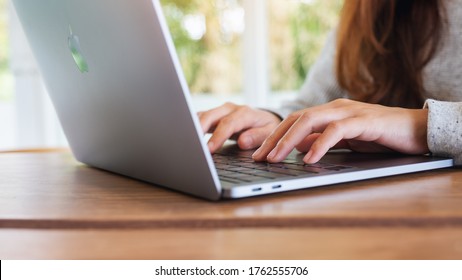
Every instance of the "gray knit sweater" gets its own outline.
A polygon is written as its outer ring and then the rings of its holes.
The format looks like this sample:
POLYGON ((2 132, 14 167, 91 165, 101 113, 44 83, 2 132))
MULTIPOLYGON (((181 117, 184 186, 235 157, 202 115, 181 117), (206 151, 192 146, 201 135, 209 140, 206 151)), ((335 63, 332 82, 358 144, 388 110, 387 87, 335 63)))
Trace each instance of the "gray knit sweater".
MULTIPOLYGON (((445 0, 449 24, 440 49, 424 70, 424 85, 426 92, 425 98, 427 99, 426 106, 429 110, 427 142, 430 150, 434 155, 449 156, 454 158, 457 165, 462 165, 462 32, 462 2, 458 0, 445 0)), ((285 118, 289 114, 294 111, 328 102, 338 98, 348 98, 349 94, 340 87, 337 81, 334 69, 336 48, 335 37, 335 30, 329 36, 325 46, 317 61, 312 67, 296 99, 286 103, 282 107, 272 110, 285 118)))

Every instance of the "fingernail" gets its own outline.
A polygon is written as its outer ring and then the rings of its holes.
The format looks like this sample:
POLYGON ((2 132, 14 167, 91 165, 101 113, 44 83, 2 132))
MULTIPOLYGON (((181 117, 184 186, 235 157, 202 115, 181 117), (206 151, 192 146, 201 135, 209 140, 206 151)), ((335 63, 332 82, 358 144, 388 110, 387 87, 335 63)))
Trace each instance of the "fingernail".
POLYGON ((303 161, 306 163, 308 163, 310 159, 313 154, 313 152, 311 149, 305 156, 303 161))
POLYGON ((241 143, 244 147, 245 148, 246 148, 250 147, 252 143, 252 139, 249 137, 244 137, 240 139, 241 143))
POLYGON ((214 142, 209 141, 207 145, 208 145, 209 150, 212 151, 215 145, 214 146, 214 142))
POLYGON ((260 148, 258 149, 252 154, 252 158, 256 158, 259 157, 260 153, 261 153, 261 149, 260 148))
POLYGON ((276 148, 274 149, 268 154, 267 159, 271 159, 271 160, 275 159, 276 155, 277 157, 277 152, 278 152, 276 148))

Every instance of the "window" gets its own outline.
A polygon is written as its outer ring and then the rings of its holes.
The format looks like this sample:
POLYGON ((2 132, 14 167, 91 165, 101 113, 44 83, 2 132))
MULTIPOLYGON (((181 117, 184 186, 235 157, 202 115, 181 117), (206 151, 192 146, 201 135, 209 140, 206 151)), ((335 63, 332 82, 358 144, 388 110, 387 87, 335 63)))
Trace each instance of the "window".
POLYGON ((161 0, 165 13, 187 81, 193 94, 208 94, 215 93, 221 95, 231 95, 241 92, 243 84, 242 77, 242 36, 245 28, 244 19, 244 11, 240 0, 214 0, 210 1, 196 0, 161 0))
POLYGON ((4 102, 7 101, 11 101, 13 97, 13 91, 12 84, 13 82, 11 73, 9 70, 9 60, 8 35, 7 25, 8 19, 7 9, 6 4, 6 0, 0 0, 0 101, 4 102))
POLYGON ((14 113, 13 76, 9 67, 9 62, 8 27, 8 15, 7 0, 0 0, 0 148, 5 147, 14 147, 15 138, 15 117, 14 113))
POLYGON ((187 1, 178 0, 161 0, 187 80, 197 103, 199 108, 210 107, 227 100, 243 102, 256 106, 265 106, 269 103, 277 103, 288 95, 293 94, 299 89, 322 47, 328 32, 336 25, 342 1, 338 0, 194 0, 187 1))
MULTIPOLYGON (((231 101, 258 106, 274 105, 296 93, 323 45, 328 31, 336 25, 341 0, 160 0, 164 10, 186 78, 191 90, 196 109, 200 110, 212 107, 227 101, 231 101)), ((9 0, 0 0, 0 135, 0 149, 13 147, 48 146, 67 145, 51 105, 46 94, 18 21, 12 8, 8 8, 9 0)))
POLYGON ((301 86, 311 66, 315 61, 325 42, 326 37, 329 31, 337 25, 338 15, 342 1, 336 0, 268 0, 269 18, 269 41, 268 45, 270 50, 270 70, 271 92, 288 92, 297 91, 301 86))

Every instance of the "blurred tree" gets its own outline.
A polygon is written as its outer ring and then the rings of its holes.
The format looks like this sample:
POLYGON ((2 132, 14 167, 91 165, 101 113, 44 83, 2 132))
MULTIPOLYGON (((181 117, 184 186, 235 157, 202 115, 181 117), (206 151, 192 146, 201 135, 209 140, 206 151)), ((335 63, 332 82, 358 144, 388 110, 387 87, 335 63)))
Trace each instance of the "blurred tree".
POLYGON ((7 25, 8 21, 8 17, 7 0, 0 0, 0 101, 7 101, 13 99, 13 83, 12 76, 9 69, 9 53, 8 34, 7 25))
MULTIPOLYGON (((239 17, 239 9, 242 9, 242 0, 161 0, 187 80, 192 92, 199 93, 229 94, 242 91, 241 36, 240 32, 229 32, 229 19, 236 21, 245 19, 239 17), (226 19, 230 14, 234 16, 226 19)), ((336 25, 339 11, 342 5, 342 0, 268 0, 269 32, 268 43, 270 47, 271 87, 272 91, 293 91, 298 89, 304 81, 307 73, 321 50, 328 32, 336 25)))
POLYGON ((187 80, 192 92, 199 93, 209 93, 228 94, 241 91, 242 87, 242 80, 240 59, 241 59, 240 36, 225 36, 222 18, 224 11, 239 7, 239 1, 231 0, 163 0, 162 2, 168 22, 184 71, 187 80), (199 38, 192 38, 191 32, 197 33, 201 27, 201 18, 203 21, 204 34, 199 38))
MULTIPOLYGON (((185 75, 192 92, 197 93, 231 94, 241 92, 243 87, 242 66, 241 30, 232 30, 228 25, 239 25, 238 20, 244 27, 243 16, 239 13, 242 8, 242 0, 161 0, 185 75)), ((342 0, 267 0, 269 21, 269 32, 268 43, 270 47, 270 60, 271 90, 276 91, 294 91, 300 87, 323 45, 328 31, 336 25, 338 13, 341 7, 342 0)), ((7 13, 6 0, 0 0, 0 99, 11 96, 12 88, 11 74, 8 69, 7 13)))
POLYGON ((304 1, 270 0, 269 6, 270 20, 269 24, 270 28, 269 43, 270 47, 271 77, 271 87, 273 91, 293 91, 298 89, 302 85, 311 66, 315 61, 325 42, 327 34, 336 25, 338 18, 338 14, 342 5, 342 0, 316 0, 304 1))

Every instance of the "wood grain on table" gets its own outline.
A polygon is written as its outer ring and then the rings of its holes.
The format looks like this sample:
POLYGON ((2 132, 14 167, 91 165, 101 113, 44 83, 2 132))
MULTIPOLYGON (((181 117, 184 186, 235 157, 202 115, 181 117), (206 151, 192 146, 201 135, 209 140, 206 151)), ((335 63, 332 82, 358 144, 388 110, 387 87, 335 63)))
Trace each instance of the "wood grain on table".
POLYGON ((211 202, 86 166, 75 161, 69 152, 58 151, 43 153, 16 153, 0 154, 0 259, 386 259, 462 259, 462 171, 455 168, 364 181, 230 201, 211 202))
POLYGON ((123 227, 134 228, 202 227, 304 226, 308 227, 369 226, 373 227, 388 226, 408 226, 412 227, 441 226, 462 226, 462 171, 457 169, 447 169, 336 185, 230 201, 211 202, 89 167, 76 162, 69 153, 47 153, 43 154, 5 154, 0 157, 0 227, 35 228, 115 228, 123 227))

